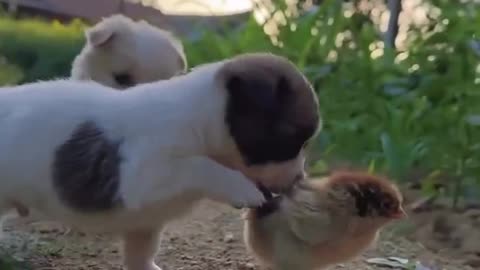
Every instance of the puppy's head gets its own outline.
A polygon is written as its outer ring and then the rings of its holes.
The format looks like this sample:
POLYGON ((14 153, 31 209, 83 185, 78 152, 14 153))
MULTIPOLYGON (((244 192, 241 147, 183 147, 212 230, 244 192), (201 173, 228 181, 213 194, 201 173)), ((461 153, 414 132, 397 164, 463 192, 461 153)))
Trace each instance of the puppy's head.
POLYGON ((284 58, 270 54, 256 53, 241 55, 225 62, 218 73, 216 78, 221 87, 227 92, 227 100, 225 121, 227 129, 234 142, 236 158, 234 164, 229 164, 241 171, 247 176, 273 191, 279 191, 289 187, 296 181, 304 177, 304 149, 307 143, 319 128, 320 120, 317 98, 309 82, 293 64, 284 58))
POLYGON ((122 15, 114 15, 103 20, 85 31, 86 43, 82 51, 75 59, 72 65, 71 75, 73 79, 84 80, 92 80, 117 89, 124 89, 139 84, 159 80, 168 79, 186 70, 186 62, 182 44, 171 33, 155 27, 144 21, 136 22, 122 15))

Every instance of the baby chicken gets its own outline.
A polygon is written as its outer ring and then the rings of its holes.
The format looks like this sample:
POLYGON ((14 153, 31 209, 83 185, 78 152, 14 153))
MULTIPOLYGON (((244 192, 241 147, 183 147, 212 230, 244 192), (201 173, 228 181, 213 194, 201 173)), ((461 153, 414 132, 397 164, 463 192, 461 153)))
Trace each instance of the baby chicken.
POLYGON ((247 210, 245 217, 244 237, 247 249, 251 252, 264 264, 276 270, 306 270, 321 269, 331 265, 347 261, 358 255, 374 243, 381 228, 392 221, 404 218, 406 215, 402 207, 402 197, 398 189, 389 180, 378 176, 360 172, 346 171, 337 171, 322 179, 312 179, 300 181, 284 194, 274 197, 267 190, 263 191, 267 198, 267 203, 257 208, 247 210))

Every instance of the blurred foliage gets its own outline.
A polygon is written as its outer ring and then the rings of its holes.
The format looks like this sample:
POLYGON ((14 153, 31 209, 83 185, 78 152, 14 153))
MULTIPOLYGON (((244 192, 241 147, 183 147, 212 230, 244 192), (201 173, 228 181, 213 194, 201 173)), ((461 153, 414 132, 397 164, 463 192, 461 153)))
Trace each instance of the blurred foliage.
POLYGON ((38 19, 15 20, 3 14, 0 18, 0 84, 11 84, 50 79, 53 77, 65 77, 70 75, 70 71, 72 60, 79 52, 83 45, 84 39, 83 30, 84 24, 76 20, 66 26, 58 22, 49 23, 38 19))
POLYGON ((3 270, 30 270, 31 268, 30 266, 25 263, 21 262, 20 262, 8 254, 0 253, 0 269, 3 270))
POLYGON ((267 36, 263 30, 253 19, 243 28, 221 37, 206 32, 202 39, 187 44, 186 49, 190 63, 194 65, 225 58, 241 52, 256 51, 267 51, 286 56, 301 68, 311 81, 318 93, 324 122, 322 131, 312 145, 312 173, 323 173, 330 164, 339 161, 348 161, 353 165, 387 173, 399 181, 408 181, 413 172, 422 172, 425 191, 434 191, 432 182, 447 180, 445 194, 455 196, 462 195, 479 198, 480 168, 480 83, 479 71, 480 43, 475 39, 480 37, 480 19, 479 6, 466 1, 459 2, 446 0, 424 1, 427 9, 426 23, 422 25, 409 25, 407 38, 401 51, 390 51, 383 46, 383 36, 375 25, 364 12, 356 11, 354 5, 346 5, 341 1, 327 0, 322 2, 319 9, 295 18, 289 17, 280 25, 276 37, 267 36))
MULTIPOLYGON (((383 47, 383 35, 368 12, 356 9, 358 1, 324 0, 318 9, 295 16, 284 6, 279 6, 271 13, 273 18, 280 18, 274 32, 267 30, 268 23, 258 24, 253 18, 240 28, 226 31, 223 35, 206 31, 196 41, 185 40, 185 48, 191 66, 226 58, 240 53, 266 51, 285 56, 298 65, 310 80, 318 93, 324 122, 322 131, 312 143, 310 159, 313 173, 322 173, 333 163, 342 161, 389 174, 399 181, 409 181, 413 172, 422 172, 424 191, 433 192, 438 180, 446 184, 445 195, 479 198, 480 174, 480 65, 480 8, 470 1, 423 0, 427 7, 425 24, 409 26, 407 38, 398 51, 392 51, 383 47)), ((0 62, 0 83, 17 83, 68 75, 71 61, 83 43, 82 24, 77 22, 64 26, 31 20, 16 21, 5 17, 0 19, 0 53, 6 60, 0 62)))

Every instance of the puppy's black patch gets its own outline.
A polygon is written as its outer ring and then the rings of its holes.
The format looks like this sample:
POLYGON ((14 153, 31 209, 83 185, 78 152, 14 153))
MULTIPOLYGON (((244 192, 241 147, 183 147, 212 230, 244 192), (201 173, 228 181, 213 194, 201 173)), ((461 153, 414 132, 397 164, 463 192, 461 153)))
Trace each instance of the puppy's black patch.
POLYGON ((54 186, 59 197, 66 205, 76 210, 84 212, 94 212, 112 210, 122 206, 122 200, 118 197, 119 183, 119 167, 122 160, 119 153, 119 142, 113 142, 109 140, 98 126, 93 122, 87 121, 77 127, 71 135, 69 139, 57 148, 55 155, 52 169, 53 173, 52 177, 54 186))
POLYGON ((261 74, 249 76, 232 76, 227 80, 226 85, 229 95, 226 112, 226 122, 230 133, 234 139, 240 152, 248 165, 263 165, 270 162, 281 162, 290 160, 296 157, 309 138, 313 136, 318 126, 317 122, 301 126, 289 120, 287 108, 292 107, 295 101, 294 92, 285 76, 275 76, 278 78, 264 78, 261 74))
POLYGON ((356 188, 352 186, 348 186, 347 190, 353 197, 355 201, 357 212, 360 217, 375 216, 387 217, 393 213, 398 207, 395 198, 390 194, 381 190, 379 186, 373 183, 367 183, 359 184, 356 188))

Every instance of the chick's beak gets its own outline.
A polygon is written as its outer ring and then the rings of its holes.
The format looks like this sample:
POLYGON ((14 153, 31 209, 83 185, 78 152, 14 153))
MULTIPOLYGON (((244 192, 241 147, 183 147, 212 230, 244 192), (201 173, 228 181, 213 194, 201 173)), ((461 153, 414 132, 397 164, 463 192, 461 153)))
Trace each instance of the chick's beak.
POLYGON ((392 217, 390 218, 395 219, 403 219, 408 217, 408 215, 405 210, 401 207, 400 207, 398 211, 390 216, 392 217))

